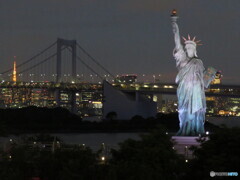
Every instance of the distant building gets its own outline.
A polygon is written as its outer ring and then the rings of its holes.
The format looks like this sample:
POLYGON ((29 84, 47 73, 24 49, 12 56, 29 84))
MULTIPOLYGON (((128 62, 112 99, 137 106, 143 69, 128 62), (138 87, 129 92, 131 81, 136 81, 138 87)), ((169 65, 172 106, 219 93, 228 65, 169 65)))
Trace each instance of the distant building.
POLYGON ((132 83, 133 83, 137 81, 137 75, 135 74, 126 74, 118 76, 115 78, 115 82, 118 83, 129 83, 127 84, 132 83))
POLYGON ((217 98, 215 97, 206 97, 206 102, 207 106, 206 110, 206 114, 209 115, 216 113, 217 113, 216 106, 217 108, 217 98))
MULTIPOLYGON (((127 117, 133 116, 138 114, 141 115, 141 107, 144 112, 142 116, 147 117, 150 113, 150 116, 155 116, 151 109, 153 105, 157 104, 157 112, 166 113, 178 112, 177 98, 175 93, 177 86, 172 84, 148 83, 113 83, 114 90, 110 91, 113 95, 108 94, 104 99, 103 94, 102 84, 78 84, 74 84, 74 87, 80 86, 80 87, 85 89, 74 90, 76 93, 76 113, 82 117, 99 116, 103 116, 103 101, 105 98, 105 106, 118 106, 123 108, 126 112, 131 111, 131 114, 127 117), (172 93, 160 93, 160 91, 166 92, 165 90, 172 93), (115 92, 117 88, 119 90, 115 92), (144 95, 140 93, 146 93, 144 95), (107 103, 111 102, 110 105, 107 103)), ((28 106, 47 107, 52 108, 57 106, 55 88, 58 84, 47 82, 26 83, 19 81, 13 83, 11 75, 11 82, 2 80, 0 90, 0 108, 19 108, 28 106)), ((211 85, 209 89, 206 90, 206 93, 213 93, 213 96, 206 96, 207 110, 206 116, 240 116, 240 86, 236 85, 230 86, 232 85, 227 86, 223 85, 219 86, 211 85), (214 96, 214 93, 220 93, 220 96, 214 96), (235 95, 228 98, 228 94, 235 95)), ((72 93, 71 89, 68 89, 68 85, 72 88, 73 84, 65 84, 66 89, 64 88, 60 89, 59 106, 67 109, 72 110, 72 93)))
POLYGON ((156 116, 157 110, 157 103, 153 101, 153 97, 151 99, 146 96, 139 93, 140 92, 126 93, 116 89, 110 84, 108 82, 104 81, 103 86, 104 99, 103 100, 103 114, 105 119, 108 114, 108 113, 115 112, 117 115, 116 119, 124 120, 128 120, 137 115, 144 117, 142 118, 154 117, 156 116))

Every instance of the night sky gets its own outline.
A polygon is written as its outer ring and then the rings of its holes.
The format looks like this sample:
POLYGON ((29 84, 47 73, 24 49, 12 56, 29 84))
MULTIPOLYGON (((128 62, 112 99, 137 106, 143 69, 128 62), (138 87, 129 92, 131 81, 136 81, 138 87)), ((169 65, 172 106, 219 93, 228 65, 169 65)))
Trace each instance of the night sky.
POLYGON ((162 74, 161 81, 174 82, 177 71, 172 54, 174 43, 170 17, 170 13, 173 8, 176 8, 180 17, 179 22, 181 36, 187 36, 188 32, 192 36, 196 35, 198 39, 202 40, 203 46, 198 48, 198 56, 203 60, 205 67, 212 66, 223 72, 223 84, 240 84, 240 1, 238 0, 124 0, 0 0, 0 73, 12 66, 13 56, 17 55, 17 63, 23 62, 51 44, 59 37, 69 39, 76 39, 80 45, 84 47, 91 55, 95 57, 108 69, 115 74, 131 73, 142 74, 162 74))

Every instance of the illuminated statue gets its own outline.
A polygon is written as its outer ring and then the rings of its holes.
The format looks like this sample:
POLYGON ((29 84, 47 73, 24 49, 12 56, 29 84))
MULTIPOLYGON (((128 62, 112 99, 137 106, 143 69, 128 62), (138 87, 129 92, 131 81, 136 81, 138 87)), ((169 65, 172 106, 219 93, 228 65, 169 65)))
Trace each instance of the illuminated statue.
POLYGON ((178 70, 178 74, 176 78, 176 82, 178 85, 177 93, 178 99, 178 109, 180 125, 180 129, 176 135, 183 136, 193 136, 205 133, 204 127, 206 108, 206 101, 204 89, 208 87, 210 83, 215 77, 216 70, 210 67, 206 71, 201 60, 197 57, 197 53, 196 48, 200 41, 196 41, 194 36, 192 40, 189 35, 187 39, 183 37, 185 46, 181 45, 179 30, 177 23, 177 19, 176 10, 173 10, 171 18, 175 42, 175 47, 173 53, 173 55, 176 60, 176 65, 178 70))

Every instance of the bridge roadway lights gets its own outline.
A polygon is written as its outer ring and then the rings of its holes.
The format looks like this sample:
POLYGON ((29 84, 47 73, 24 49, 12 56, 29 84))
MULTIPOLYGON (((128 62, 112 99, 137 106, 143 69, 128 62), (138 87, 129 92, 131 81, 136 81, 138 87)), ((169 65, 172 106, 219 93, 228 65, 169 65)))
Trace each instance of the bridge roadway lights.
MULTIPOLYGON (((21 95, 34 89, 44 89, 54 93, 54 97, 57 105, 59 108, 61 105, 61 91, 67 91, 70 96, 71 111, 74 113, 77 112, 76 103, 76 93, 84 91, 87 92, 102 92, 102 85, 97 83, 96 84, 78 83, 65 83, 43 82, 36 82, 32 83, 26 82, 17 82, 5 81, 0 83, 0 89, 5 89, 5 88, 14 90, 22 92, 21 95)), ((146 94, 150 95, 155 94, 176 94, 176 88, 164 88, 164 84, 158 84, 158 88, 154 87, 154 84, 148 86, 150 87, 145 88, 143 84, 136 84, 139 88, 137 91, 136 88, 129 85, 129 87, 123 88, 121 86, 117 85, 114 87, 122 91, 136 93, 136 102, 139 98, 139 94, 146 94)), ((212 96, 217 97, 240 98, 240 86, 235 85, 220 85, 218 86, 211 86, 210 92, 206 92, 206 96, 210 97, 212 96), (218 91, 215 90, 218 89, 218 91)), ((24 96, 30 96, 28 93, 24 96)), ((14 93, 10 95, 13 97, 14 93)))
MULTIPOLYGON (((15 82, 3 81, 5 82, 0 82, 0 88, 14 88, 19 89, 23 88, 32 89, 40 89, 55 90, 57 89, 69 91, 83 91, 81 90, 88 91, 101 91, 102 87, 102 85, 97 83, 96 84, 84 83, 59 83, 49 82, 45 83, 41 82, 36 82, 32 83, 26 82, 19 82, 13 83, 15 82)), ((206 96, 209 97, 213 96, 216 97, 225 97, 240 98, 240 86, 238 85, 222 85, 216 86, 216 87, 212 85, 208 91, 206 92, 206 96), (219 91, 214 91, 212 90, 217 90, 215 89, 219 89, 219 91), (228 91, 230 89, 233 91, 228 91)), ((176 94, 176 88, 163 88, 162 85, 157 88, 153 88, 154 84, 153 86, 152 84, 152 88, 146 88, 142 86, 137 91, 135 87, 120 88, 122 87, 116 86, 114 87, 125 92, 138 92, 148 94, 176 94)))

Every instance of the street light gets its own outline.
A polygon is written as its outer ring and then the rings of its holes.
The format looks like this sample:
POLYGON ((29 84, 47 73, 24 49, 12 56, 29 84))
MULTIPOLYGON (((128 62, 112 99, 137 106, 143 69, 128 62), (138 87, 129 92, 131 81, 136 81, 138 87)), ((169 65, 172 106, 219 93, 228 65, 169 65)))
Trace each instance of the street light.
POLYGON ((101 158, 102 161, 105 161, 105 157, 103 155, 101 158))

